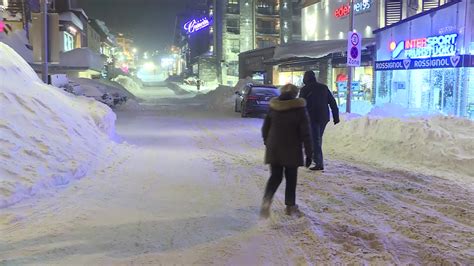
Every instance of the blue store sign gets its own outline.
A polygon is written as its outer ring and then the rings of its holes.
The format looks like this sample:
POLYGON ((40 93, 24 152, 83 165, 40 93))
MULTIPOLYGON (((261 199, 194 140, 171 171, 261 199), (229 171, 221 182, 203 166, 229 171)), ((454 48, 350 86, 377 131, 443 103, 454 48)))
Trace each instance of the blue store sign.
POLYGON ((396 70, 424 69, 444 68, 474 67, 472 56, 470 55, 453 55, 455 56, 436 57, 417 59, 392 60, 384 61, 375 61, 375 71, 396 70))

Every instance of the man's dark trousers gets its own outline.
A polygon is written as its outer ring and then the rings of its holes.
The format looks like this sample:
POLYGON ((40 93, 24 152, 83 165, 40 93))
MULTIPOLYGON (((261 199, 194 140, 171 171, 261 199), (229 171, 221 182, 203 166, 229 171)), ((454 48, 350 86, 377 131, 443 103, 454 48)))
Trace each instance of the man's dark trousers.
POLYGON ((313 122, 311 126, 312 127, 314 151, 313 156, 313 160, 316 165, 316 167, 323 168, 324 168, 323 154, 322 149, 323 136, 327 123, 328 122, 322 123, 315 123, 313 122))

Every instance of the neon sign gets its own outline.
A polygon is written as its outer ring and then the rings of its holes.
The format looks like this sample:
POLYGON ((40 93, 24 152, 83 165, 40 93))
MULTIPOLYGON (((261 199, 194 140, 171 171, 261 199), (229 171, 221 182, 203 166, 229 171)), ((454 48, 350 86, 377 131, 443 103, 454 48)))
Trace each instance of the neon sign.
POLYGON ((455 55, 456 51, 456 43, 458 34, 454 33, 455 34, 450 34, 434 36, 423 38, 411 39, 402 41, 397 44, 393 41, 390 43, 389 48, 392 53, 392 58, 396 58, 404 51, 407 58, 420 58, 435 57, 455 55))
POLYGON ((211 25, 211 19, 205 17, 198 20, 194 19, 189 21, 185 23, 183 27, 187 32, 189 34, 191 34, 201 30, 211 25))
MULTIPOLYGON (((363 0, 354 3, 354 11, 355 15, 357 15, 362 13, 367 12, 371 9, 372 5, 372 0, 363 0)), ((337 18, 343 18, 350 15, 350 11, 351 7, 349 3, 345 4, 344 4, 335 10, 334 15, 337 18)))

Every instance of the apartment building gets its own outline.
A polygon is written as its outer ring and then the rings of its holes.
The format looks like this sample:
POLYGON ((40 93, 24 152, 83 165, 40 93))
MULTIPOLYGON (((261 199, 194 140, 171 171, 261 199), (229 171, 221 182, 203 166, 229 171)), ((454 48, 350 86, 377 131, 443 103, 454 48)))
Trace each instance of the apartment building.
POLYGON ((301 15, 302 1, 298 0, 222 0, 224 1, 215 0, 213 4, 214 22, 215 35, 214 40, 214 44, 217 58, 220 63, 220 77, 223 84, 233 85, 238 81, 239 71, 238 57, 239 53, 255 49, 267 48, 301 39, 301 15))

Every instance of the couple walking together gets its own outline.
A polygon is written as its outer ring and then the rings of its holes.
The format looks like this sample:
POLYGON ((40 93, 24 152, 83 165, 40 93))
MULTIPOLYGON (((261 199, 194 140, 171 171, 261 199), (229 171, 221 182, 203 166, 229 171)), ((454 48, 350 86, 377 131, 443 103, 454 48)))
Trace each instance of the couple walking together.
POLYGON ((265 218, 269 216, 271 203, 274 195, 282 181, 284 174, 286 181, 285 197, 286 215, 300 214, 296 203, 297 167, 304 166, 316 171, 324 169, 322 147, 322 137, 327 124, 330 120, 329 106, 331 108, 334 124, 339 123, 339 111, 335 100, 331 92, 326 85, 317 82, 314 71, 306 71, 303 81, 305 85, 301 90, 298 99, 298 88, 292 84, 288 84, 282 87, 280 96, 270 101, 270 110, 263 123, 262 134, 266 148, 265 157, 265 163, 270 165, 270 171, 271 175, 266 186, 261 209, 261 217, 265 218), (304 147, 305 158, 303 154, 304 147))

